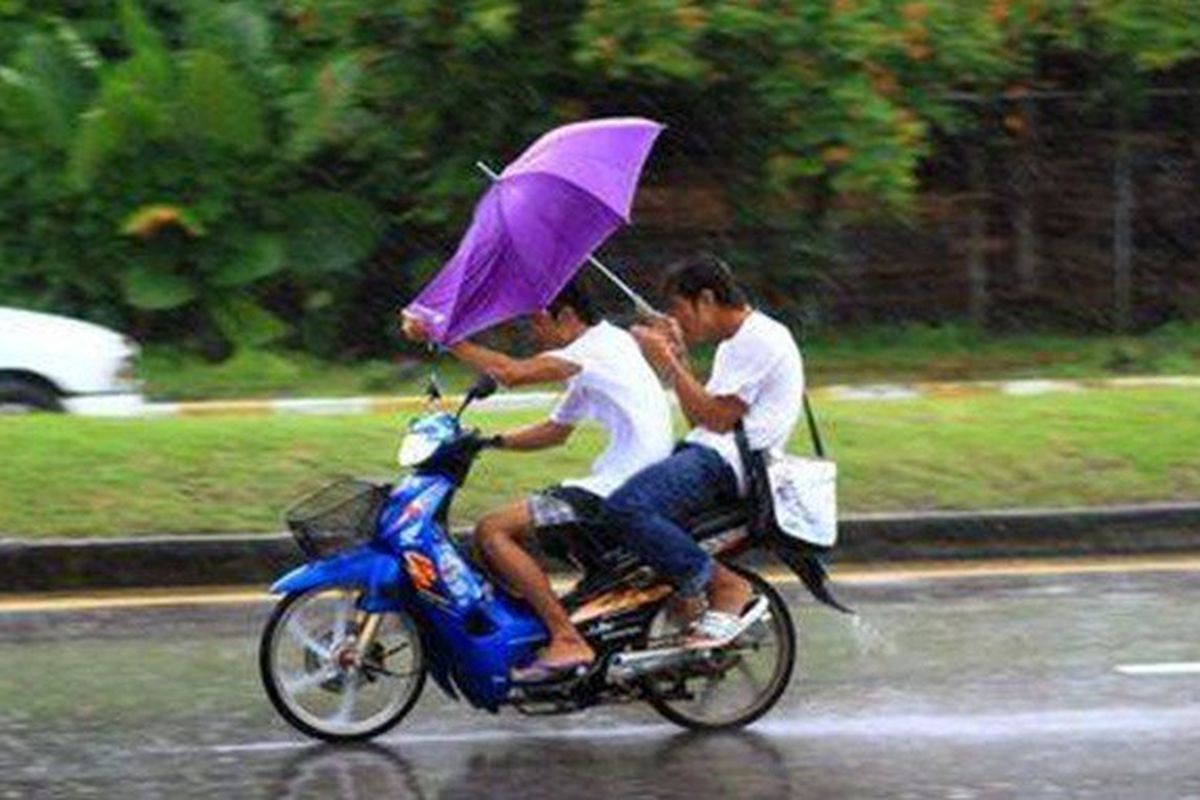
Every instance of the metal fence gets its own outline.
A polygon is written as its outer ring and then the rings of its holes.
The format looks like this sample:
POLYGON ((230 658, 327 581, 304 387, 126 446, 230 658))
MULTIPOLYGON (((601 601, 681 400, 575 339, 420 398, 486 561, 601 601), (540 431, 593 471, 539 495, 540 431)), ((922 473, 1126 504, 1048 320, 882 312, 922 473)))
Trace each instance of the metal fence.
POLYGON ((921 170, 921 188, 914 211, 903 219, 867 218, 834 210, 817 219, 798 211, 798 225, 784 229, 747 224, 716 182, 644 188, 639 227, 605 247, 608 257, 645 286, 664 260, 698 247, 713 247, 750 266, 741 270, 759 295, 795 319, 824 324, 961 321, 992 329, 1140 330, 1174 319, 1200 319, 1200 91, 1153 90, 1138 102, 1122 104, 1098 94, 1048 92, 993 99, 958 97, 971 122, 954 135, 941 136, 921 170))

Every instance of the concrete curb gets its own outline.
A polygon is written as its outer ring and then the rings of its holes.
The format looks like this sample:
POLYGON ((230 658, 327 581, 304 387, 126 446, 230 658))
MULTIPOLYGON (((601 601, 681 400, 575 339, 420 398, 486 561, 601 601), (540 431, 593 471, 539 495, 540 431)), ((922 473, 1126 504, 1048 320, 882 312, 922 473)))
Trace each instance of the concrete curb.
MULTIPOLYGON (((841 542, 835 554, 838 562, 1145 554, 1200 552, 1200 502, 1119 507, 850 515, 841 522, 841 542)), ((0 593, 103 588, 251 584, 265 584, 304 560, 288 534, 262 534, 197 536, 162 536, 109 540, 0 541, 0 593)))
MULTIPOLYGON (((992 394, 1021 396, 1101 390, 1148 388, 1200 388, 1200 376, 1147 376, 1084 380, 1030 380, 955 382, 889 383, 854 385, 837 385, 815 388, 812 392, 813 398, 851 401, 900 401, 928 397, 959 397, 992 394)), ((425 407, 425 398, 418 396, 385 397, 312 398, 161 403, 140 402, 80 407, 80 413, 93 416, 135 417, 264 416, 284 414, 331 415, 410 413, 425 407)), ((550 407, 557 395, 552 392, 512 392, 497 395, 479 404, 480 410, 536 410, 550 407)), ((455 404, 462 398, 453 396, 450 401, 455 404)))

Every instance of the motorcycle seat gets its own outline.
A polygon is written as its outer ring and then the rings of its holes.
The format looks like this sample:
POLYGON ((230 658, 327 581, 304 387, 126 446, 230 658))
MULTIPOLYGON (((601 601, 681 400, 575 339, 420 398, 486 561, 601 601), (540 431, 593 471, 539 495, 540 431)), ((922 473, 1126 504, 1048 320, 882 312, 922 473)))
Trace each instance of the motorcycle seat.
POLYGON ((724 506, 706 510, 690 519, 686 526, 692 533, 694 538, 701 541, 710 537, 747 524, 750 517, 744 503, 734 505, 724 506))
MULTIPOLYGON (((619 535, 600 529, 580 527, 572 531, 570 538, 570 548, 577 561, 591 569, 587 571, 623 573, 639 566, 640 560, 621 543, 619 535)), ((702 541, 746 524, 748 520, 748 514, 742 503, 735 506, 724 506, 706 510, 690 518, 685 526, 697 541, 702 541)))
MULTIPOLYGON (((619 538, 602 529, 585 526, 573 526, 564 536, 569 553, 555 554, 555 560, 561 561, 565 558, 588 573, 618 575, 628 573, 642 564, 637 557, 620 543, 619 538)), ((697 541, 702 541, 745 525, 748 520, 748 512, 743 503, 706 509, 690 518, 685 526, 690 530, 697 541)), ((464 557, 477 569, 487 574, 492 573, 478 557, 469 532, 457 532, 452 536, 464 557)))

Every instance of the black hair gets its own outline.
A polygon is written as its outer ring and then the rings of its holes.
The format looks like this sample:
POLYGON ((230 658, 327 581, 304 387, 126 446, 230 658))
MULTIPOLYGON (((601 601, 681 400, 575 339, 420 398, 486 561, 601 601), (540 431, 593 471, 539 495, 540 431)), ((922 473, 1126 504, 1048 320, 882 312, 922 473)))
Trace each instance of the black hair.
POLYGON ((586 280, 581 276, 577 276, 561 290, 557 296, 551 301, 547 308, 550 314, 557 317, 563 309, 569 307, 582 322, 589 326, 598 323, 602 317, 599 308, 587 286, 586 280))
POLYGON ((668 267, 662 290, 664 298, 679 296, 690 301, 696 300, 704 290, 709 290, 718 304, 728 307, 743 307, 749 304, 748 296, 734 277, 729 267, 718 257, 710 253, 702 252, 687 257, 675 262, 668 267))

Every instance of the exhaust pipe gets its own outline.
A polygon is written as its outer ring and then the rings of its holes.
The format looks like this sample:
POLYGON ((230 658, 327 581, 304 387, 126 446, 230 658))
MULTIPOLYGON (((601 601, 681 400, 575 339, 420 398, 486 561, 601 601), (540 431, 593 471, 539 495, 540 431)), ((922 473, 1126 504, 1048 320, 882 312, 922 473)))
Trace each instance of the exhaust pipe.
POLYGON ((609 665, 608 674, 614 681, 625 682, 666 669, 682 666, 692 663, 706 661, 713 652, 709 649, 690 650, 679 647, 672 647, 619 653, 613 656, 609 665))

